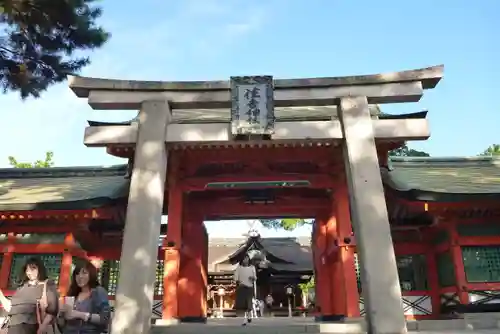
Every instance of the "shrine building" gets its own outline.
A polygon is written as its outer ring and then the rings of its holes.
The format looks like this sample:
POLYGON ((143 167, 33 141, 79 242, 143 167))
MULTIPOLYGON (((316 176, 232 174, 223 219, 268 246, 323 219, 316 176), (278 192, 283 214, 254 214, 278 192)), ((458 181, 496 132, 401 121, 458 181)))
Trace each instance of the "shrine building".
POLYGON ((121 123, 90 122, 85 130, 84 145, 105 148, 109 154, 127 159, 126 165, 107 167, 68 167, 0 170, 0 229, 4 244, 0 273, 0 289, 14 289, 16 269, 29 254, 41 254, 64 295, 68 288, 72 264, 79 259, 91 259, 99 268, 100 279, 114 301, 112 334, 148 332, 152 317, 158 323, 203 322, 215 308, 231 308, 229 275, 240 254, 256 246, 269 259, 268 283, 259 287, 263 295, 273 285, 295 286, 314 274, 316 314, 318 321, 365 316, 370 331, 381 333, 405 332, 407 318, 439 318, 459 307, 500 303, 500 229, 496 223, 500 218, 500 160, 490 157, 462 158, 388 158, 388 152, 412 140, 426 140, 430 135, 426 112, 394 115, 379 112, 385 103, 418 102, 426 89, 433 89, 442 78, 442 66, 419 70, 363 76, 282 80, 265 77, 239 77, 226 81, 190 82, 145 82, 72 77, 69 85, 78 97, 87 98, 92 109, 140 110, 137 119, 121 123), (280 217, 314 218, 310 243, 250 238, 232 246, 212 244, 203 223, 208 220, 255 219, 280 217), (220 305, 217 300, 220 287, 227 291, 220 305), (161 217, 168 214, 168 225, 161 225, 161 217))

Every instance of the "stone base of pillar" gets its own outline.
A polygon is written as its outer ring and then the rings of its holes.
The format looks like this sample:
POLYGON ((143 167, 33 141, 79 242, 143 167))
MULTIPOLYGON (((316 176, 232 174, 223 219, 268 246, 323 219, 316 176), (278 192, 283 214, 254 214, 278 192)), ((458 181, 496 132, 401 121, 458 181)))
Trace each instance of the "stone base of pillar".
MULTIPOLYGON (((319 333, 340 334, 347 334, 345 333, 354 334, 367 334, 366 328, 363 324, 359 323, 323 323, 319 325, 319 333)), ((388 333, 376 333, 379 334, 390 334, 388 333)), ((389 333, 392 334, 397 334, 395 333, 389 333)), ((401 333, 396 333, 399 334, 401 333)))
POLYGON ((207 318, 205 317, 196 317, 192 316, 194 317, 184 317, 180 318, 180 322, 185 323, 205 323, 207 322, 207 318))
POLYGON ((155 325, 164 326, 173 326, 177 325, 181 323, 192 323, 203 324, 207 323, 207 318, 205 317, 181 317, 183 318, 175 319, 156 319, 155 324, 155 325))
POLYGON ((328 315, 323 315, 315 316, 314 318, 316 323, 317 322, 341 322, 345 320, 346 318, 346 316, 345 315, 335 314, 332 314, 328 315))
POLYGON ((179 324, 180 323, 179 319, 178 319, 172 318, 174 319, 156 319, 155 324, 155 325, 164 326, 174 326, 179 324))

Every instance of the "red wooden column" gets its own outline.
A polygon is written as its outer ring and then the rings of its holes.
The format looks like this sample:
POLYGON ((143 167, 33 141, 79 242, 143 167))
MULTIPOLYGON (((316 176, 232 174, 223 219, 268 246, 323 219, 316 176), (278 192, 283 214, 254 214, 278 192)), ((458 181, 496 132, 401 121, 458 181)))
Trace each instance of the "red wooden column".
POLYGON ((179 162, 176 156, 172 155, 170 159, 169 189, 168 216, 167 234, 163 242, 163 248, 165 252, 164 259, 164 286, 163 305, 162 320, 168 322, 178 320, 178 289, 177 291, 181 258, 182 236, 183 193, 177 179, 178 175, 177 173, 179 166, 179 162))
POLYGON ((335 191, 334 201, 337 222, 338 248, 338 260, 340 267, 339 272, 345 297, 345 316, 350 317, 360 317, 359 302, 359 297, 355 265, 355 246, 352 233, 352 228, 349 201, 349 195, 347 185, 339 188, 335 191))
POLYGON ((450 221, 448 226, 448 230, 450 239, 450 252, 454 267, 456 280, 457 293, 461 304, 466 304, 469 302, 469 298, 467 290, 467 281, 464 266, 462 253, 459 241, 459 236, 457 232, 455 222, 450 221))
POLYGON ((182 230, 183 236, 183 242, 180 271, 178 283, 178 291, 179 319, 183 322, 206 322, 206 301, 205 284, 203 263, 204 249, 204 240, 203 220, 201 216, 185 215, 186 219, 183 222, 182 230))
POLYGON ((441 304, 440 297, 440 287, 439 282, 438 271, 435 246, 429 243, 428 245, 428 249, 426 252, 427 272, 429 285, 430 294, 431 298, 432 312, 433 317, 437 317, 440 313, 441 304))
POLYGON ((320 287, 320 279, 321 281, 320 272, 320 262, 319 260, 320 256, 319 251, 317 248, 317 233, 319 222, 320 217, 316 216, 312 227, 311 240, 311 248, 313 264, 313 272, 315 283, 314 287, 315 297, 315 310, 316 308, 315 316, 320 316, 321 303, 320 292, 319 293, 320 287))
POLYGON ((75 242, 74 237, 72 233, 69 233, 65 235, 64 244, 65 248, 63 252, 59 280, 59 290, 62 297, 66 296, 69 289, 71 283, 71 279, 73 259, 72 250, 75 246, 75 242))
POLYGON ((316 217, 314 224, 315 224, 312 243, 313 247, 313 251, 315 272, 315 295, 316 302, 320 315, 320 320, 332 314, 331 286, 330 275, 330 269, 326 264, 326 259, 324 255, 326 250, 327 240, 327 232, 328 214, 324 213, 320 213, 316 217))
POLYGON ((339 260, 337 227, 337 218, 335 214, 335 210, 332 210, 326 226, 326 234, 327 232, 325 251, 323 255, 325 266, 329 269, 331 310, 330 314, 323 314, 323 321, 338 321, 345 317, 346 296, 343 282, 342 271, 342 266, 339 260))
POLYGON ((203 295, 202 301, 203 303, 203 309, 206 318, 208 307, 207 303, 208 289, 208 265, 209 243, 209 239, 205 224, 203 218, 201 222, 202 243, 200 245, 202 252, 202 273, 203 295))
POLYGON ((4 290, 4 291, 8 289, 8 284, 11 268, 14 252, 14 248, 13 246, 16 241, 14 233, 8 233, 7 242, 4 246, 2 263, 0 271, 0 289, 4 290))

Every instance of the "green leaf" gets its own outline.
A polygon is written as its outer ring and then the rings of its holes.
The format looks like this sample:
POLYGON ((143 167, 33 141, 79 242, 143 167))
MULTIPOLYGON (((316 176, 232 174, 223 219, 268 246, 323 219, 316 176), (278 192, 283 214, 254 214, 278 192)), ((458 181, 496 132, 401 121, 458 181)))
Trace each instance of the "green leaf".
POLYGON ((493 144, 490 146, 484 151, 478 156, 500 156, 500 144, 493 144))
POLYGON ((298 284, 299 289, 303 292, 307 292, 309 289, 314 288, 315 284, 314 276, 312 276, 310 280, 307 282, 298 284))
POLYGON ((396 149, 392 150, 389 152, 389 156, 416 157, 429 157, 430 155, 426 152, 416 150, 408 148, 408 147, 405 143, 404 145, 396 149))
POLYGON ((287 218, 283 219, 261 219, 260 221, 262 225, 266 228, 280 230, 278 229, 282 229, 288 231, 292 231, 299 227, 307 224, 311 224, 311 222, 304 219, 296 218, 287 218))
POLYGON ((49 151, 50 152, 46 152, 45 159, 46 160, 38 160, 33 163, 20 162, 19 163, 17 159, 12 156, 8 156, 9 163, 12 167, 17 168, 46 168, 53 167, 54 163, 53 158, 53 152, 49 151))

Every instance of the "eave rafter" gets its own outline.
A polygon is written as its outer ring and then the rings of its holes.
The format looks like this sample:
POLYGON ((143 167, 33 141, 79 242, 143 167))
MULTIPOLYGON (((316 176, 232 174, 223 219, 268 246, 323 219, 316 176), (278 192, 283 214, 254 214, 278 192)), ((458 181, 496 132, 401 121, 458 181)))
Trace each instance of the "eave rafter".
MULTIPOLYGON (((415 216, 421 214, 428 214, 435 217, 460 217, 461 219, 474 218, 500 217, 500 206, 497 201, 480 199, 472 200, 468 200, 464 197, 461 201, 427 201, 406 199, 402 196, 398 195, 397 191, 390 189, 386 189, 388 208, 390 216, 396 219, 399 218, 415 216)), ((468 196, 465 193, 461 196, 468 196)))
MULTIPOLYGON (((325 140, 315 140, 317 141, 308 140, 283 142, 267 141, 250 141, 239 142, 237 146, 233 144, 225 143, 214 144, 194 143, 188 145, 184 144, 173 144, 168 146, 171 151, 179 151, 188 153, 195 152, 197 156, 202 156, 203 152, 212 152, 213 160, 218 162, 218 152, 224 152, 228 150, 232 152, 241 152, 247 149, 256 149, 259 155, 270 150, 280 149, 288 153, 290 149, 307 149, 307 152, 315 152, 324 148, 340 148, 340 142, 325 140)), ((123 158, 132 158, 135 152, 135 148, 134 144, 116 144, 106 146, 106 152, 111 155, 123 158)), ((395 139, 393 140, 376 140, 378 149, 380 154, 385 154, 389 151, 400 147, 405 143, 405 139, 395 139)), ((287 153, 290 159, 296 156, 291 156, 287 153)), ((330 151, 327 155, 331 155, 330 151)), ((301 160, 301 157, 296 158, 301 160)))
POLYGON ((47 210, 25 211, 0 211, 0 220, 9 221, 39 220, 59 220, 72 221, 84 219, 109 219, 113 217, 113 213, 111 209, 107 208, 101 209, 75 210, 47 210))

